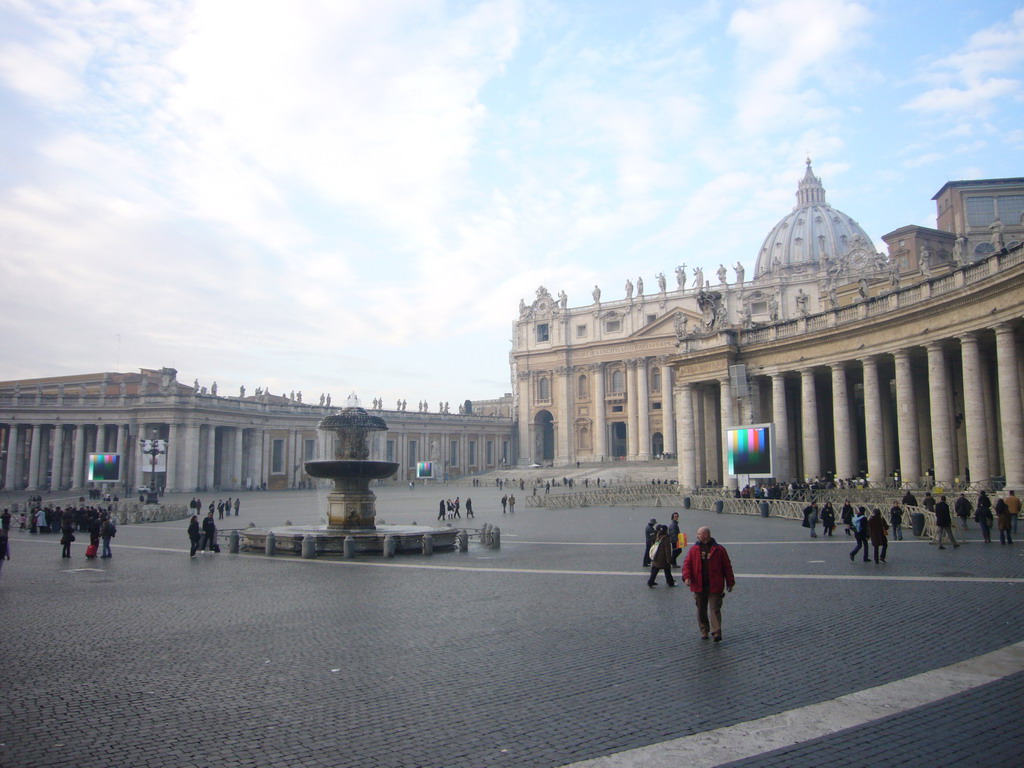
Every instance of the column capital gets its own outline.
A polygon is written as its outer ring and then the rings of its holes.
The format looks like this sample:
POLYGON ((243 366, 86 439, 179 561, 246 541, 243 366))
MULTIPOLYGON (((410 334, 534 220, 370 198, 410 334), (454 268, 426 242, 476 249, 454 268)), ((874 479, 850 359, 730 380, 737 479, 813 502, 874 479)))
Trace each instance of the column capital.
POLYGON ((563 365, 555 368, 555 372, 557 375, 564 376, 571 374, 573 370, 573 366, 567 366, 563 365))

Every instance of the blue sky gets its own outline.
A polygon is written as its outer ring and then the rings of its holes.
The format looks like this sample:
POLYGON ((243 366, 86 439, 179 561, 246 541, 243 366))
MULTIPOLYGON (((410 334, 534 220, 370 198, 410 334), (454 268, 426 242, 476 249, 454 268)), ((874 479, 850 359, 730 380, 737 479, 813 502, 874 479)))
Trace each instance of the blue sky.
POLYGON ((570 306, 587 303, 595 283, 607 299, 621 298, 625 278, 651 285, 682 262, 711 274, 720 263, 745 263, 749 277, 763 237, 791 208, 808 153, 833 205, 857 220, 882 248, 881 235, 906 224, 935 225, 933 195, 947 180, 1024 175, 1024 6, 1008 3, 804 0, 603 3, 544 0, 345 2, 0 0, 0 276, 4 289, 2 379, 173 365, 182 381, 218 382, 221 393, 259 386, 340 400, 354 389, 363 400, 457 402, 509 392, 508 350, 519 298, 531 301, 539 285, 568 294, 570 306))

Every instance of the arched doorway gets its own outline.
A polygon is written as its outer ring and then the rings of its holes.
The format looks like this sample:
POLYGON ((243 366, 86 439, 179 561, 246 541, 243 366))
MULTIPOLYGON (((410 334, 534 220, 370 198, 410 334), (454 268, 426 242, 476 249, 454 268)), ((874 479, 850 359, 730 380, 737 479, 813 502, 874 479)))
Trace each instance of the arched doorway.
POLYGON ((655 457, 661 456, 664 452, 664 438, 661 432, 655 432, 651 438, 651 455, 655 457))
POLYGON ((554 461, 554 435, 553 416, 548 410, 542 410, 535 415, 535 451, 534 461, 538 463, 554 461))

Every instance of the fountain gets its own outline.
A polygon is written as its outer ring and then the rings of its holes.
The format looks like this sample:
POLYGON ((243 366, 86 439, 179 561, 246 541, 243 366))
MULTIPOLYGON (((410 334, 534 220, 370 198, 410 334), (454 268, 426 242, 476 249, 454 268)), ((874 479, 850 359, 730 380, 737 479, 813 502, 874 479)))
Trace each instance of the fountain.
POLYGON ((375 495, 369 488, 370 481, 391 476, 399 469, 399 463, 369 460, 369 432, 388 430, 387 425, 381 417, 367 413, 353 393, 340 412, 325 417, 319 424, 319 430, 334 432, 336 436, 334 458, 306 461, 305 470, 312 477, 333 480, 334 485, 328 497, 327 526, 288 526, 269 529, 249 528, 240 533, 245 548, 304 553, 303 541, 312 536, 316 554, 339 553, 349 556, 358 553, 386 552, 388 539, 396 552, 424 551, 424 536, 429 535, 432 548, 454 548, 459 530, 449 527, 433 527, 410 525, 376 525, 375 495), (274 543, 268 547, 268 538, 274 543))

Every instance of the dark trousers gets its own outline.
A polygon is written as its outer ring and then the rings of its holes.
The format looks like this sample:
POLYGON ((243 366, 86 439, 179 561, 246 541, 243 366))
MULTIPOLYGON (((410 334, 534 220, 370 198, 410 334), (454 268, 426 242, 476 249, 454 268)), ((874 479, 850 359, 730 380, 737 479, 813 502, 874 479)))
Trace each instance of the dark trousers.
POLYGON ((887 547, 887 542, 880 545, 873 545, 874 562, 878 563, 880 559, 884 561, 886 557, 887 547))
POLYGON ((665 574, 667 584, 670 586, 675 586, 675 581, 672 575, 670 566, 659 567, 652 565, 648 584, 652 586, 656 583, 656 579, 658 572, 663 570, 665 574))
POLYGON ((867 546, 867 537, 855 532, 857 545, 851 553, 850 552, 851 557, 855 557, 857 553, 863 546, 864 552, 863 559, 866 563, 869 559, 869 556, 867 546))
POLYGON ((197 550, 199 546, 200 540, 200 536, 195 538, 191 538, 190 541, 191 546, 190 549, 190 556, 195 556, 197 550))

